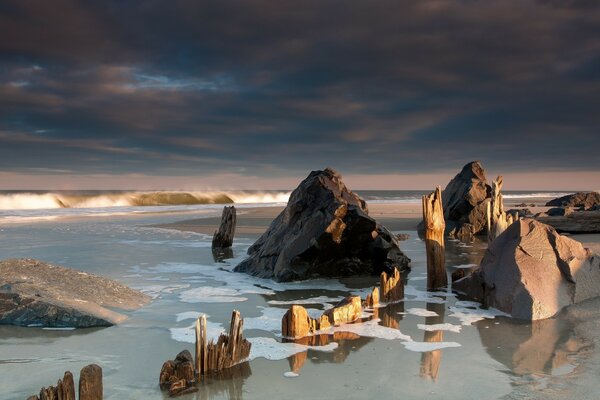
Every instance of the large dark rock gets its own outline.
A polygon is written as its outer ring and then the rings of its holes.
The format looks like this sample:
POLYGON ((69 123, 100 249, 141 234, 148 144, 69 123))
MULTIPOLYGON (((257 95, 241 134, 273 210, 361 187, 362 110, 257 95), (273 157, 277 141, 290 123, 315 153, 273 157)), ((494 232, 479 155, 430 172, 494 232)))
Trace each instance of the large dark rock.
POLYGON ((0 324, 7 324, 23 326, 76 327, 110 326, 126 319, 125 315, 118 313, 113 309, 134 310, 149 302, 149 297, 112 280, 67 268, 52 265, 31 259, 11 259, 0 262, 0 324))
POLYGON ((571 207, 576 208, 581 207, 587 210, 595 206, 596 205, 600 205, 600 192, 579 192, 572 194, 568 195, 558 198, 552 200, 547 203, 546 202, 546 206, 553 207, 571 207))
POLYGON ((443 206, 447 232, 454 236, 458 236, 462 237, 482 233, 486 230, 487 220, 487 204, 491 197, 491 188, 487 183, 484 169, 479 161, 473 161, 464 166, 460 173, 455 176, 448 184, 442 193, 443 206))
POLYGON ((268 229, 248 250, 249 257, 236 267, 235 271, 280 281, 288 281, 308 279, 321 276, 330 277, 348 276, 360 274, 377 274, 383 271, 391 271, 395 265, 400 269, 408 269, 409 258, 405 256, 399 248, 397 239, 386 229, 369 216, 366 203, 359 196, 347 189, 342 181, 341 176, 330 168, 323 171, 314 171, 292 192, 287 206, 271 224, 268 229))
POLYGON ((512 224, 492 242, 487 250, 479 268, 470 275, 453 283, 453 288, 466 294, 470 297, 483 302, 487 306, 494 307, 519 319, 534 320, 552 317, 564 307, 600 295, 600 257, 592 254, 578 242, 558 233, 551 227, 527 217, 512 224))

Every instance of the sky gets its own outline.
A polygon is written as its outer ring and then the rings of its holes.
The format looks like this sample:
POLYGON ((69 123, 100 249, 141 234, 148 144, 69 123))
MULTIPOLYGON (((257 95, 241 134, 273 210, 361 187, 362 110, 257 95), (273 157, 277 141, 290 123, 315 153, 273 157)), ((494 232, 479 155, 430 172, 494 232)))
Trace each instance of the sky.
POLYGON ((0 2, 0 189, 291 189, 312 170, 334 167, 355 189, 425 189, 446 184, 469 160, 481 160, 490 178, 503 174, 506 189, 600 190, 600 2, 593 0, 431 0, 177 1, 35 1, 7 0, 0 2))

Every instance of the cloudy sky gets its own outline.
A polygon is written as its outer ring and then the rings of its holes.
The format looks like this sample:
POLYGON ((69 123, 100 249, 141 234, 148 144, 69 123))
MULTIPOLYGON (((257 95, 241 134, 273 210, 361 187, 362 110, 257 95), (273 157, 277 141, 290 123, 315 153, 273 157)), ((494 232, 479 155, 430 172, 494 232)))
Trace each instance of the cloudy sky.
POLYGON ((504 174, 507 189, 600 189, 600 2, 593 0, 479 0, 267 1, 123 1, 1 1, 0 6, 0 188, 290 188, 310 170, 333 166, 357 188, 412 189, 443 184, 469 160, 480 159, 491 175, 504 174))

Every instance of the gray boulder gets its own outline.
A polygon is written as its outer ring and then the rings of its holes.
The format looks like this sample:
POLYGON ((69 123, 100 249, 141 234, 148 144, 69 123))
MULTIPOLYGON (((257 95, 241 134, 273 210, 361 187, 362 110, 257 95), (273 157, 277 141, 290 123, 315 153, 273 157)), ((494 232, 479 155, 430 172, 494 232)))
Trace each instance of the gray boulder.
POLYGON ((552 200, 545 204, 549 207, 572 207, 574 208, 583 207, 583 209, 587 210, 597 205, 600 205, 600 192, 580 192, 568 195, 558 198, 552 200))
POLYGON ((112 280, 67 268, 52 265, 31 259, 12 259, 0 261, 0 324, 25 326, 62 327, 80 327, 108 326, 121 322, 128 317, 112 309, 134 310, 149 302, 149 297, 112 280))
POLYGON ((479 268, 470 275, 453 283, 453 288, 466 294, 470 297, 503 311, 518 319, 535 320, 552 317, 564 307, 600 295, 600 257, 592 254, 578 242, 559 234, 552 227, 526 217, 512 224, 492 242, 487 250, 479 268))
POLYGON ((331 277, 350 276, 360 274, 377 274, 383 271, 392 271, 393 267, 403 270, 408 269, 409 258, 402 253, 395 236, 369 216, 366 202, 346 187, 338 173, 328 168, 323 171, 313 171, 292 193, 286 207, 272 223, 268 229, 248 250, 249 257, 236 266, 235 271, 280 281, 302 280, 317 277, 331 277))
POLYGON ((491 188, 487 183, 484 169, 479 161, 473 161, 464 166, 460 173, 455 176, 448 184, 442 193, 443 206, 444 210, 444 217, 446 221, 446 228, 451 236, 459 236, 461 237, 483 233, 486 229, 487 221, 487 204, 491 197, 491 188))

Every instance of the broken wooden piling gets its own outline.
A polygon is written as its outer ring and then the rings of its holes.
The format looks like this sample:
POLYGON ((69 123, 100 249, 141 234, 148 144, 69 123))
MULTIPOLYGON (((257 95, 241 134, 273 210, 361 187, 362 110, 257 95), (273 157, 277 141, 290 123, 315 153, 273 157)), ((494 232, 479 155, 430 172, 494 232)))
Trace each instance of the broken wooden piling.
POLYGON ((445 224, 441 193, 441 188, 437 187, 435 191, 428 195, 424 195, 422 199, 423 209, 423 221, 425 229, 425 238, 427 261, 427 283, 428 289, 435 289, 447 286, 447 277, 445 267, 445 247, 444 236, 445 224))
POLYGON ((223 208, 221 222, 219 228, 214 234, 212 242, 212 249, 223 249, 228 248, 232 246, 236 225, 236 210, 234 206, 227 207, 227 206, 223 208))
POLYGON ((381 300, 385 302, 393 302, 398 301, 403 299, 404 295, 404 284, 400 273, 397 268, 394 267, 393 273, 388 276, 387 272, 382 272, 380 276, 380 292, 381 300))
MULTIPOLYGON (((79 400, 103 400, 102 368, 95 364, 86 365, 80 372, 79 387, 79 400)), ((56 386, 42 387, 38 395, 28 397, 28 400, 76 400, 76 395, 73 375, 70 371, 66 371, 61 379, 59 379, 56 386)))
POLYGON ((487 206, 487 222, 488 242, 492 241, 508 228, 515 220, 512 215, 504 212, 503 201, 503 197, 501 193, 503 182, 503 176, 498 176, 492 183, 492 196, 487 206))
POLYGON ((206 316, 199 317, 196 327, 196 375, 201 376, 213 372, 217 372, 230 367, 248 358, 252 344, 243 337, 243 322, 238 311, 234 310, 232 314, 230 325, 229 334, 221 334, 216 343, 213 341, 207 342, 206 331, 206 316))

